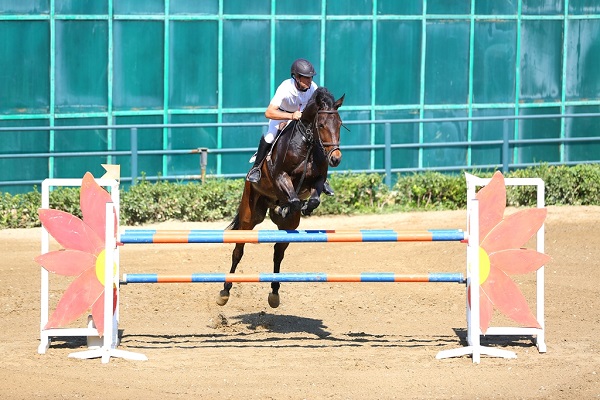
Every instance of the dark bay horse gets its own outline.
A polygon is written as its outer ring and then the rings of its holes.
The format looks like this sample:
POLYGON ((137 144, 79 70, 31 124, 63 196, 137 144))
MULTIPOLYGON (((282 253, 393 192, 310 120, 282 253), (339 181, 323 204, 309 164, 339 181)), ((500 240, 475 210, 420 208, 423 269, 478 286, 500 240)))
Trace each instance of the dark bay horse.
MULTIPOLYGON (((292 122, 277 138, 270 153, 261 166, 262 179, 256 183, 246 181, 237 215, 227 229, 238 230, 250 230, 264 221, 268 209, 271 221, 281 230, 294 230, 299 226, 301 214, 309 215, 320 203, 320 198, 327 175, 329 166, 334 167, 339 165, 342 155, 340 148, 340 130, 342 122, 337 110, 343 104, 344 96, 336 101, 330 92, 325 87, 320 87, 315 92, 305 108, 299 121, 292 122)), ((275 243, 274 248, 274 273, 280 273, 280 266, 289 243, 275 243)), ((233 251, 230 273, 235 273, 236 268, 243 256, 245 243, 237 243, 233 251)), ((275 308, 279 306, 279 282, 272 282, 268 301, 271 307, 275 308)), ((219 305, 226 305, 233 283, 227 282, 216 300, 219 305)))

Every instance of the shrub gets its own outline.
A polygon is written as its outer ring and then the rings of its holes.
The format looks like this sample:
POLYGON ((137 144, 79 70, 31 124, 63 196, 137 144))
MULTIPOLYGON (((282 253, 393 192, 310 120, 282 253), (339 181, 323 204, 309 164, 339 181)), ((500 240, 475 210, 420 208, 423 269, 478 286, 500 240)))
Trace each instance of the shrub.
MULTIPOLYGON (((333 197, 321 196, 322 204, 315 210, 314 215, 326 215, 392 212, 404 210, 421 210, 462 209, 466 207, 466 182, 463 174, 445 174, 429 171, 428 172, 399 175, 396 182, 390 190, 384 183, 382 174, 332 174, 329 179, 336 193, 333 197)), ((160 181, 152 183, 142 179, 139 183, 120 193, 121 223, 125 225, 136 225, 170 220, 191 221, 212 221, 233 218, 237 211, 245 180, 210 179, 203 184, 195 182, 183 183, 160 181)), ((547 205, 600 205, 600 164, 580 164, 572 167, 541 165, 511 172, 506 177, 540 177, 546 183, 545 201, 547 205)), ((0 228, 28 228, 40 225, 37 212, 41 204, 41 195, 36 189, 32 192, 13 196, 7 193, 0 195, 0 228)), ((81 217, 79 202, 79 188, 57 188, 50 193, 50 207, 62 210, 81 217)), ((507 203, 511 206, 529 206, 535 203, 535 188, 525 187, 512 187, 507 190, 507 203)), ((491 173, 472 173, 484 177, 491 177, 491 173)))

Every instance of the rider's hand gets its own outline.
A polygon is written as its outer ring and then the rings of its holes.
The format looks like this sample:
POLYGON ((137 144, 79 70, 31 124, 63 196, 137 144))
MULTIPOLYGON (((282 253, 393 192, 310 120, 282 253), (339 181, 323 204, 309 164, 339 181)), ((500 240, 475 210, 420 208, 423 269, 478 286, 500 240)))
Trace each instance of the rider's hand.
POLYGON ((295 111, 292 115, 292 120, 299 120, 301 118, 302 114, 303 113, 299 111, 295 111))

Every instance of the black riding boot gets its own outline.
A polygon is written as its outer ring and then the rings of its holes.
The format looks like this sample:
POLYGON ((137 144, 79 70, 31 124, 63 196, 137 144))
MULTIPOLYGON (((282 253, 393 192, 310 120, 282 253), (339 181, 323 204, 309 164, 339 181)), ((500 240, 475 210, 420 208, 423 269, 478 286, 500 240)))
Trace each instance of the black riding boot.
POLYGON ((253 166, 247 175, 246 180, 250 182, 254 183, 258 182, 261 178, 261 173, 260 169, 261 165, 269 150, 271 144, 266 142, 263 137, 261 137, 258 148, 255 161, 253 166))

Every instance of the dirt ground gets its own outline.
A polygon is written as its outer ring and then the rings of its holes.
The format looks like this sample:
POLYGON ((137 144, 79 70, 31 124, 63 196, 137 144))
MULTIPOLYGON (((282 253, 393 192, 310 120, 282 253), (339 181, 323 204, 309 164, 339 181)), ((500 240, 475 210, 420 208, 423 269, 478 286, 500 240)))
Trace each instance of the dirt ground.
MULTIPOLYGON (((470 357, 436 360, 436 352, 465 345, 465 291, 463 285, 418 283, 394 284, 290 283, 281 285, 281 307, 272 310, 267 303, 269 284, 236 284, 226 307, 216 306, 215 299, 222 284, 123 285, 122 289, 120 328, 122 332, 121 349, 145 354, 149 361, 131 361, 115 358, 108 363, 68 358, 68 354, 87 348, 84 338, 55 338, 46 354, 38 355, 40 307, 40 268, 32 261, 40 252, 40 229, 0 231, 0 350, 0 399, 173 399, 188 398, 211 399, 426 399, 430 398, 483 399, 583 399, 600 398, 600 236, 596 233, 600 222, 600 207, 550 207, 546 225, 546 253, 554 258, 546 267, 546 305, 547 353, 540 355, 529 337, 482 337, 483 344, 515 351, 518 359, 481 358, 481 364, 473 364, 470 357)), ((464 272, 466 245, 458 243, 374 243, 306 244, 291 244, 283 264, 284 271, 353 272, 369 271, 422 272, 464 272)), ((121 249, 121 272, 191 273, 228 271, 233 245, 185 245, 127 245, 121 249)), ((360 228, 421 229, 465 228, 465 211, 304 219, 300 228, 354 229, 360 228)), ((247 245, 241 272, 267 272, 271 271, 272 245, 247 245)), ((219 223, 163 224, 159 227, 192 229, 223 228, 229 221, 219 223)), ((56 302, 71 278, 51 277, 51 301, 56 302)), ((533 277, 525 276, 517 278, 528 298, 533 292, 533 277)), ((495 315, 491 325, 506 325, 501 315, 495 315)), ((265 223, 258 228, 269 229, 273 226, 265 223)), ((86 326, 83 318, 76 326, 86 326)))

